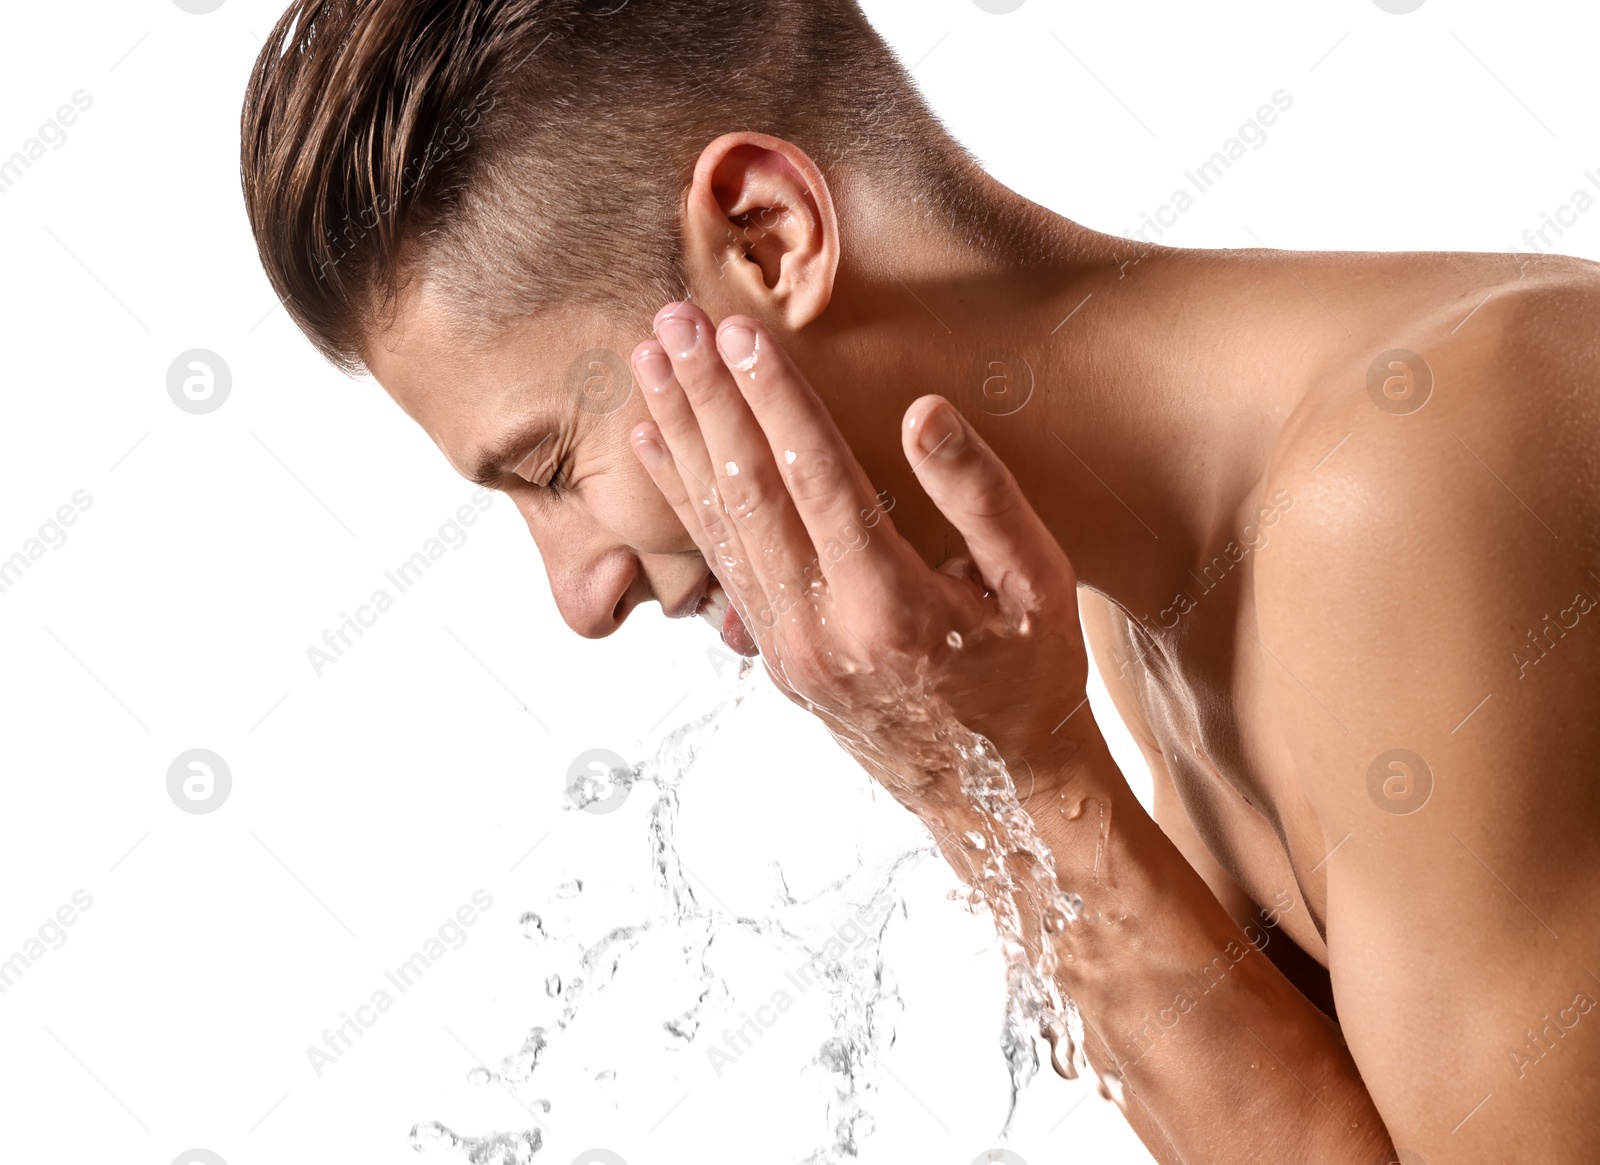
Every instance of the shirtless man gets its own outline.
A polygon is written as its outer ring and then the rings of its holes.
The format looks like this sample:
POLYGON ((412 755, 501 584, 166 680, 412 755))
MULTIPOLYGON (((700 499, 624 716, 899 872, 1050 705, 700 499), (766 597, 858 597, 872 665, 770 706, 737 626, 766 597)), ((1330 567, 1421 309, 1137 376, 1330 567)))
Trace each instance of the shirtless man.
POLYGON ((1128 243, 1062 219, 991 180, 942 130, 851 0, 728 1, 299 0, 265 46, 245 102, 243 156, 246 199, 265 268, 307 337, 345 369, 367 369, 464 475, 507 492, 528 522, 564 620, 582 636, 605 636, 651 599, 672 617, 707 614, 934 830, 957 867, 972 814, 932 715, 944 710, 988 737, 1009 763, 1082 915, 1053 937, 1095 1068, 1121 1074, 1129 1120, 1160 1161, 1580 1165, 1600 1160, 1600 885, 1597 823, 1600 367, 1598 269, 1578 260, 1500 255, 1193 251, 1128 243), (1086 711, 1084 636, 1155 777, 1153 819, 1134 799, 1086 711))

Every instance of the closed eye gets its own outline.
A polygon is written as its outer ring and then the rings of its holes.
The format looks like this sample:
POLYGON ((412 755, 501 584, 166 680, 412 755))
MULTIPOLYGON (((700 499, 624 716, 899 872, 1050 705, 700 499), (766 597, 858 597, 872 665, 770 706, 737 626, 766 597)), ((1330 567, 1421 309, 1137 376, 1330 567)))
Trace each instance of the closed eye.
POLYGON ((515 475, 530 483, 537 484, 536 476, 540 467, 540 459, 555 434, 547 432, 531 450, 515 465, 512 471, 515 475))
POLYGON ((567 460, 558 465, 543 487, 553 499, 558 499, 567 492, 570 482, 571 461, 567 460))

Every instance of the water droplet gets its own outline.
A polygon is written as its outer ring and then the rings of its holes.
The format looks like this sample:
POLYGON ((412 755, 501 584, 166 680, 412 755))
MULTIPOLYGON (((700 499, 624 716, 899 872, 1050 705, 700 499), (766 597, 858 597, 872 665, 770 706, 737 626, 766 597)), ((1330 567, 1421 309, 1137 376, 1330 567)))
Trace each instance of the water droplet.
POLYGON ((760 334, 756 332, 752 345, 752 349, 748 356, 733 363, 735 369, 749 373, 753 380, 755 376, 754 370, 758 361, 760 342, 760 334))
POLYGON ((1045 1020, 1044 1033, 1051 1047, 1051 1066, 1058 1075, 1067 1080, 1076 1080, 1079 1074, 1077 1064, 1080 1051, 1065 1015, 1057 1011, 1045 1020))
POLYGON ((427 1152, 437 1146, 443 1146, 453 1149, 459 1145, 459 1140, 452 1131, 436 1121, 415 1123, 410 1133, 410 1143, 417 1152, 427 1152))
POLYGON ((471 1069, 467 1074, 468 1082, 476 1086, 483 1086, 492 1082, 494 1078, 493 1073, 483 1066, 478 1066, 471 1069))
POLYGON ((543 927, 542 919, 537 913, 531 911, 523 913, 520 917, 519 922, 525 938, 538 942, 543 942, 548 937, 543 927))
POLYGON ((503 1058, 501 1064, 501 1077, 512 1084, 520 1083, 529 1079, 536 1068, 547 1044, 545 1033, 546 1029, 542 1027, 533 1027, 525 1039, 521 1048, 516 1052, 503 1058))
POLYGON ((561 993, 562 983, 560 975, 552 973, 545 981, 545 987, 547 995, 552 998, 558 997, 561 993))
POLYGON ((556 896, 563 899, 571 899, 580 894, 583 888, 583 883, 581 879, 572 879, 561 883, 556 888, 556 896))
POLYGON ((692 1041, 699 1028, 700 1020, 691 1012, 663 1022, 663 1027, 673 1039, 668 1044, 672 1047, 680 1047, 692 1041))
POLYGON ((945 639, 950 648, 959 649, 963 646, 963 638, 957 631, 951 630, 945 639))
POLYGON ((1075 921, 1082 915, 1083 907, 1083 900, 1078 894, 1071 892, 1062 892, 1057 895, 1057 905, 1068 922, 1075 921))
POLYGON ((785 459, 787 464, 793 464, 797 456, 796 452, 792 450, 785 450, 785 459))
POLYGON ((1120 1107, 1124 1107, 1124 1087, 1122 1078, 1109 1070, 1098 1074, 1098 1091, 1101 1097, 1111 1101, 1120 1107))
POLYGON ((739 468, 735 462, 730 460, 725 465, 725 472, 726 476, 737 476, 739 473, 739 468))

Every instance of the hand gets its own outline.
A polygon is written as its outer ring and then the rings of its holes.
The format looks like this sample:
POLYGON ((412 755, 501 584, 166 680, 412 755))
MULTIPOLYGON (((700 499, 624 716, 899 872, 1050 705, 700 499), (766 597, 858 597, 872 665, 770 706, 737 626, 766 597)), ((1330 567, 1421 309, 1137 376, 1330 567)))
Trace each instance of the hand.
POLYGON ((948 728, 952 719, 987 737, 1012 765, 1024 758, 1040 785, 1059 776, 1086 733, 1097 734, 1091 714, 1081 713, 1087 672, 1072 566, 1007 469, 949 402, 933 394, 914 401, 903 418, 903 449, 928 496, 965 540, 969 555, 931 569, 897 531, 823 403, 767 330, 748 316, 729 317, 718 329, 699 307, 672 303, 656 316, 656 335, 635 348, 632 360, 652 417, 632 431, 634 451, 692 536, 737 613, 725 638, 737 647, 760 652, 777 686, 819 716, 848 751, 914 812, 961 800, 948 728))

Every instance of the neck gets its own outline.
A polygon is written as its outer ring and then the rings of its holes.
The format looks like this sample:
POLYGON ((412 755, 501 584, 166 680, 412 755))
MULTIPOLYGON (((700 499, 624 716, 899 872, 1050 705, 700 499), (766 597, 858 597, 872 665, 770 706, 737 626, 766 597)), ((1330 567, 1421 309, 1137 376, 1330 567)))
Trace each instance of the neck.
POLYGON ((930 391, 951 397, 1004 459, 1073 562, 1081 580, 1138 616, 1158 611, 1191 582, 1189 571, 1238 535, 1239 516, 1261 484, 1276 435, 1293 404, 1293 378, 1259 379, 1238 373, 1249 360, 1259 369, 1264 354, 1241 351, 1236 318, 1231 336, 1217 331, 1217 316, 1199 322, 1183 291, 1219 298, 1231 286, 1235 312, 1243 309, 1243 281, 1226 282, 1213 252, 1206 258, 1202 284, 1201 255, 1094 233, 995 185, 992 220, 1007 223, 1008 241, 981 246, 940 237, 875 251, 842 268, 833 300, 802 358, 874 480, 896 496, 895 525, 934 563, 960 545, 912 480, 899 445, 898 422, 909 402, 930 391))

